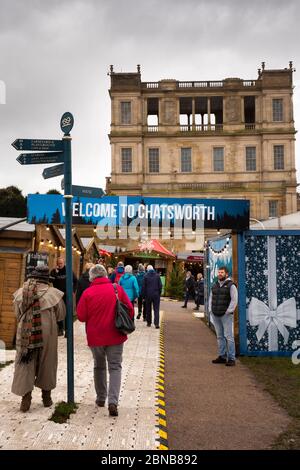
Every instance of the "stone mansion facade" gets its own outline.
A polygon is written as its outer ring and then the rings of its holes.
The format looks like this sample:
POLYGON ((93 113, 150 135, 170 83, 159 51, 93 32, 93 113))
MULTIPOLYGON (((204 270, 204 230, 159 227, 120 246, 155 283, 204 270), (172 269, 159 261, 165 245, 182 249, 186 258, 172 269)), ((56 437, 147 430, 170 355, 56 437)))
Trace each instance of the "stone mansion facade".
POLYGON ((111 128, 110 135, 112 170, 106 186, 107 194, 147 196, 250 199, 251 217, 261 220, 291 213, 297 210, 296 194, 295 143, 295 131, 293 115, 293 66, 290 61, 288 69, 268 70, 263 62, 256 79, 227 78, 217 81, 178 81, 171 79, 164 79, 157 82, 142 82, 139 65, 136 73, 116 73, 111 65, 110 75, 111 85, 109 92, 111 99, 111 128))

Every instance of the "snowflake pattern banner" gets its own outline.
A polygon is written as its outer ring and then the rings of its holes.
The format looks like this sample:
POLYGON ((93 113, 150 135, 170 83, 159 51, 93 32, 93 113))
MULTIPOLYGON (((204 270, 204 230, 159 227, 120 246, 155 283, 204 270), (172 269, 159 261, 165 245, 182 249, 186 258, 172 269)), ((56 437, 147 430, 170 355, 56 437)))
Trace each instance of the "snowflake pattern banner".
POLYGON ((294 341, 300 338, 300 285, 299 281, 300 265, 300 237, 295 235, 281 235, 275 236, 250 235, 245 238, 246 295, 247 325, 247 349, 249 353, 277 351, 286 353, 294 351, 292 345, 294 341))

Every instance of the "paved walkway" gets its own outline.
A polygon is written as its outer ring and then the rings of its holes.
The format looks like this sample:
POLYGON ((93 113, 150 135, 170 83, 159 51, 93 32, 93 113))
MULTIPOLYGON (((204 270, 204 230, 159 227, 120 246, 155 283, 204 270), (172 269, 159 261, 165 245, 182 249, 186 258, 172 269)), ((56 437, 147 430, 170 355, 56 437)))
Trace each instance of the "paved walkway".
MULTIPOLYGON (((44 408, 41 402, 40 390, 35 388, 31 407, 29 412, 25 414, 19 411, 20 398, 12 394, 10 390, 13 374, 13 364, 0 370, 0 449, 99 449, 103 450, 156 449, 158 445, 156 391, 157 372, 159 365, 159 330, 146 327, 146 323, 139 319, 136 332, 130 336, 125 345, 123 357, 123 369, 118 418, 109 417, 107 408, 100 408, 95 405, 95 395, 93 379, 93 364, 91 352, 86 345, 84 325, 78 322, 74 323, 75 347, 75 401, 80 405, 76 412, 66 424, 57 424, 48 420, 55 407, 44 408)), ((59 336, 59 354, 58 385, 52 394, 54 403, 67 399, 66 363, 66 340, 59 336)))
MULTIPOLYGON (((137 330, 125 343, 122 382, 118 418, 109 417, 107 408, 99 408, 94 404, 95 394, 93 380, 93 363, 91 354, 86 345, 84 326, 78 322, 74 323, 75 339, 75 399, 79 406, 77 411, 66 424, 56 424, 48 420, 54 410, 42 406, 39 388, 34 390, 31 410, 25 414, 19 411, 20 398, 10 393, 14 365, 6 366, 0 373, 0 449, 96 449, 103 450, 158 449, 157 392, 161 401, 166 400, 167 436, 170 450, 233 449, 267 449, 289 423, 287 415, 255 381, 249 370, 238 361, 236 367, 231 368, 211 363, 212 358, 216 357, 216 337, 200 319, 193 316, 192 303, 187 310, 181 309, 181 303, 164 301, 160 305, 164 311, 164 356, 159 350, 160 330, 148 328, 143 321, 137 320, 137 330), (156 391, 158 374, 166 380, 164 392, 156 391), (165 361, 165 372, 158 367, 164 357, 165 361)), ((54 402, 66 400, 67 393, 66 378, 66 339, 59 337, 59 360, 58 385, 53 394, 54 402)), ((160 424, 165 420, 160 413, 160 424)))
POLYGON ((210 362, 217 356, 216 338, 213 332, 198 318, 193 315, 194 304, 191 302, 188 309, 181 309, 182 303, 165 302, 163 306, 165 313, 165 357, 166 405, 169 447, 174 450, 231 449, 267 449, 288 424, 290 420, 286 414, 275 402, 269 394, 258 385, 250 371, 238 361, 235 367, 228 367, 210 362))

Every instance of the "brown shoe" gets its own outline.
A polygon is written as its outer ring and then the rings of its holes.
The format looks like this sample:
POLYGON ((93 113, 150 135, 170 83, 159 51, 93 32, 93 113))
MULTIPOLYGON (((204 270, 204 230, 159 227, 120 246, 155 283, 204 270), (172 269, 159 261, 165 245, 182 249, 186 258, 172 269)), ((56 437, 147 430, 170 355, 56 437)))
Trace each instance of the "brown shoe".
POLYGON ((30 392, 29 392, 23 396, 22 399, 20 407, 20 411, 25 412, 26 412, 30 409, 32 397, 32 393, 30 392))
POLYGON ((109 404, 108 407, 110 416, 118 416, 118 414, 117 405, 113 404, 109 404))
POLYGON ((96 399, 96 402, 95 402, 97 406, 102 407, 106 406, 105 405, 105 399, 104 401, 96 399))
POLYGON ((50 407, 53 403, 52 399, 51 398, 51 391, 42 390, 42 399, 44 407, 50 407))
POLYGON ((226 364, 226 366, 235 366, 235 360, 229 359, 226 364))
POLYGON ((213 362, 211 363, 216 364, 225 364, 227 363, 227 359, 225 357, 219 356, 215 359, 211 361, 213 362))

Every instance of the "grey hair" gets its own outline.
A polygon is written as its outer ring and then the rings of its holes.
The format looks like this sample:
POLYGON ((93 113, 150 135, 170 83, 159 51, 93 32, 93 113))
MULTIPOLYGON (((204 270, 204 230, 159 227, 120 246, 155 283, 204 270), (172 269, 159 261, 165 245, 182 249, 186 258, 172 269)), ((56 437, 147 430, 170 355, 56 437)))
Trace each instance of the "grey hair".
POLYGON ((107 272, 104 266, 99 264, 97 264, 90 268, 89 273, 89 278, 90 282, 97 278, 107 277, 107 272))
POLYGON ((154 270, 153 266, 149 264, 147 267, 147 271, 154 270))
POLYGON ((132 273, 132 266, 130 265, 126 265, 125 268, 125 273, 132 273))
POLYGON ((145 268, 143 264, 141 262, 138 266, 138 271, 141 272, 145 271, 145 268))

